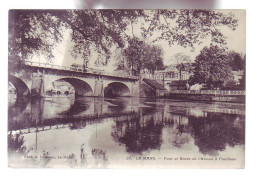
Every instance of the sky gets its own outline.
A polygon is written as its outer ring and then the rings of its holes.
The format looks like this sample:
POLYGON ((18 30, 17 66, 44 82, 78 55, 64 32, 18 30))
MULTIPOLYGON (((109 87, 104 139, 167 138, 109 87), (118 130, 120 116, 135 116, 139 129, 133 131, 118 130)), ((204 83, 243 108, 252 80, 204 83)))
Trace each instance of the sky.
MULTIPOLYGON (((228 49, 237 52, 244 54, 246 53, 246 10, 220 10, 225 11, 224 13, 232 12, 238 20, 238 26, 234 31, 227 27, 221 27, 219 28, 226 38, 227 44, 228 49)), ((170 65, 175 63, 174 56, 178 53, 182 52, 186 55, 190 56, 191 60, 195 60, 195 58, 199 53, 202 48, 206 46, 209 46, 210 42, 209 40, 204 40, 203 44, 195 46, 195 50, 193 53, 189 47, 185 48, 181 46, 177 45, 169 46, 167 41, 161 41, 154 43, 155 44, 161 46, 164 51, 164 65, 170 65)), ((69 36, 70 32, 66 30, 63 41, 59 44, 57 46, 54 50, 54 58, 52 63, 58 65, 65 66, 69 66, 74 63, 82 64, 82 60, 80 57, 76 59, 70 55, 70 51, 73 44, 70 40, 69 36)), ((92 55, 89 63, 89 67, 93 68, 102 69, 106 71, 111 72, 116 69, 116 62, 112 56, 111 60, 107 66, 101 66, 97 67, 94 63, 97 55, 92 55)), ((32 61, 44 63, 47 62, 43 56, 33 56, 32 61)), ((137 37, 140 36, 140 24, 136 24, 134 27, 134 33, 137 37)), ((128 33, 133 33, 129 31, 128 33)))

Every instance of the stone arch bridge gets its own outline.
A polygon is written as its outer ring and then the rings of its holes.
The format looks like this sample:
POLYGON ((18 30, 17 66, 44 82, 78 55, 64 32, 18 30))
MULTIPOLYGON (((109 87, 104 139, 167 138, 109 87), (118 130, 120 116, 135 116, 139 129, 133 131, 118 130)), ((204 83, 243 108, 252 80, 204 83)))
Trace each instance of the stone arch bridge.
POLYGON ((88 69, 84 70, 81 68, 61 66, 32 62, 26 61, 24 66, 22 65, 19 73, 9 74, 9 82, 12 83, 15 88, 18 97, 28 96, 37 97, 45 97, 47 89, 51 86, 54 81, 59 81, 61 80, 67 82, 73 86, 75 90, 75 96, 91 96, 104 97, 106 91, 112 90, 116 96, 139 96, 139 86, 138 77, 128 76, 120 76, 112 73, 108 73, 101 70, 88 69))

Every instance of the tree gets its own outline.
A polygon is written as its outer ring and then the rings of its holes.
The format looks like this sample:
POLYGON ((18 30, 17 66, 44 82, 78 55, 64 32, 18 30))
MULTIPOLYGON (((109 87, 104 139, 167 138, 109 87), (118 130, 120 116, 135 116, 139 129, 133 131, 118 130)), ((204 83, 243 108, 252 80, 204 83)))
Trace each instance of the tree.
POLYGON ((111 56, 111 47, 123 48, 131 39, 127 31, 133 27, 133 23, 140 23, 143 37, 155 36, 154 41, 161 40, 167 40, 171 46, 176 43, 184 47, 188 46, 194 48, 194 44, 200 44, 205 37, 210 37, 214 43, 225 44, 225 40, 223 34, 218 30, 217 26, 227 26, 235 30, 237 21, 232 14, 226 14, 220 11, 212 10, 114 10, 111 9, 107 10, 11 10, 9 14, 9 65, 11 69, 21 65, 21 61, 28 58, 36 53, 43 53, 50 61, 53 57, 52 50, 57 43, 61 41, 65 30, 70 30, 70 35, 73 46, 71 52, 74 57, 79 57, 83 58, 85 68, 88 63, 90 55, 94 51, 98 53, 96 64, 106 65, 109 61, 111 56))
MULTIPOLYGON (((146 43, 138 38, 135 37, 130 40, 129 41, 129 46, 123 50, 123 54, 124 58, 123 57, 125 68, 130 68, 133 72, 133 74, 138 75, 139 75, 141 70, 143 69, 147 69, 152 71, 153 73, 157 68, 161 68, 163 65, 163 51, 161 47, 155 45, 151 45, 146 43)), ((118 64, 122 64, 122 62, 118 64)))
POLYGON ((236 71, 243 70, 245 65, 245 61, 242 56, 242 55, 236 52, 232 51, 228 53, 229 63, 229 64, 233 71, 236 71))
POLYGON ((145 37, 154 35, 154 31, 155 33, 160 36, 153 41, 162 40, 167 40, 170 46, 171 45, 177 44, 184 47, 192 47, 193 50, 195 44, 201 44, 203 39, 210 38, 212 43, 219 44, 225 44, 226 42, 224 36, 218 28, 218 27, 222 26, 226 26, 234 30, 236 28, 238 20, 233 17, 235 16, 231 13, 227 14, 222 11, 197 9, 195 10, 189 9, 184 10, 155 10, 149 11, 149 15, 145 17, 146 22, 149 24, 148 27, 143 27, 143 36, 145 37))
POLYGON ((34 54, 40 52, 45 55, 46 58, 53 58, 52 51, 51 51, 55 44, 55 43, 61 41, 62 37, 60 26, 61 21, 51 15, 38 10, 10 10, 9 13, 9 37, 8 35, 9 41, 8 51, 9 63, 9 70, 13 72, 19 69, 24 60, 30 57, 34 54))
POLYGON ((226 50, 223 48, 221 48, 216 45, 212 45, 209 47, 204 47, 201 51, 199 55, 197 56, 194 64, 193 75, 191 78, 190 82, 194 84, 195 83, 206 84, 207 88, 210 89, 214 89, 222 87, 223 83, 230 78, 231 71, 231 67, 229 66, 229 62, 226 50))

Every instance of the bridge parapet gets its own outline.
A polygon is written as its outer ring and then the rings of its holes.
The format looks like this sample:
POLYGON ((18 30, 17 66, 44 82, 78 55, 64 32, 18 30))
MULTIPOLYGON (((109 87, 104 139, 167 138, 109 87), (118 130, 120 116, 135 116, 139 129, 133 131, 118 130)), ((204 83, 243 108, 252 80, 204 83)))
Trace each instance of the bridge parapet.
POLYGON ((114 77, 124 78, 138 80, 139 78, 139 77, 127 75, 122 75, 120 76, 114 73, 107 72, 100 70, 91 68, 87 68, 83 70, 83 68, 76 67, 70 66, 63 66, 52 64, 45 63, 41 63, 30 61, 24 61, 25 65, 30 66, 42 68, 54 69, 61 70, 65 70, 73 72, 78 72, 82 73, 98 75, 114 77))

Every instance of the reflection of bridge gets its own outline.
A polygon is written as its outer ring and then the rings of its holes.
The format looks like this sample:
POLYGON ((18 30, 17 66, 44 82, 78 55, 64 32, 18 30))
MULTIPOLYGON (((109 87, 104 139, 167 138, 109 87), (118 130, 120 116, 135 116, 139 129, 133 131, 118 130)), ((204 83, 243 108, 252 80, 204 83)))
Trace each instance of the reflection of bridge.
POLYGON ((116 101, 115 103, 113 99, 108 99, 92 97, 72 98, 41 98, 31 99, 25 97, 18 99, 17 98, 16 102, 9 105, 8 113, 9 117, 8 122, 8 130, 21 130, 31 128, 35 128, 53 126, 59 124, 64 124, 82 122, 80 121, 89 122, 96 121, 104 118, 108 118, 124 116, 131 115, 135 112, 137 112, 138 98, 136 97, 123 97, 116 101))
POLYGON ((9 76, 9 81, 13 84, 16 89, 17 95, 18 97, 25 96, 46 96, 47 89, 51 87, 52 82, 62 80, 67 82, 74 87, 76 96, 104 96, 105 90, 109 88, 110 90, 112 89, 115 94, 119 96, 139 96, 139 91, 138 78, 131 76, 120 76, 102 71, 99 70, 89 69, 84 70, 71 67, 53 65, 49 64, 35 63, 36 62, 25 61, 25 65, 22 65, 20 72, 9 76))

